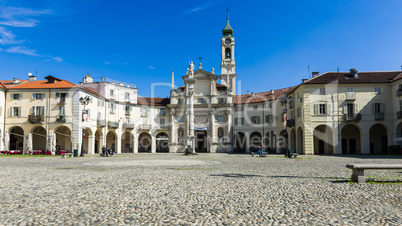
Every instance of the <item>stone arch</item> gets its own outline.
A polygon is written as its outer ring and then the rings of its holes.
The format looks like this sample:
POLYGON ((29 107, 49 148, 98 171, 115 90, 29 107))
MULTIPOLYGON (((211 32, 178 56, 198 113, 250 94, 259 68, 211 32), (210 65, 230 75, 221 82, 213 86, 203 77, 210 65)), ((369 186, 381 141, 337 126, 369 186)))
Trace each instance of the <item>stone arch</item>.
POLYGON ((251 148, 255 148, 262 145, 262 135, 258 132, 256 131, 250 134, 250 146, 251 148))
POLYGON ((360 154, 361 152, 361 134, 360 129, 357 125, 353 124, 348 124, 343 127, 341 131, 342 143, 342 154, 360 154))
POLYGON ((47 149, 47 133, 46 129, 42 126, 37 126, 31 129, 32 137, 32 149, 35 150, 41 150, 43 151, 47 149))
POLYGON ((69 152, 73 149, 72 146, 72 140, 71 131, 69 127, 65 126, 60 126, 55 129, 56 141, 56 153, 58 150, 65 150, 69 152))
POLYGON ((138 152, 147 152, 151 153, 152 147, 152 138, 150 134, 146 132, 142 132, 138 137, 138 152))
POLYGON ((304 143, 303 136, 303 130, 300 126, 297 130, 297 134, 296 141, 297 146, 296 149, 298 153, 302 154, 306 153, 304 152, 304 148, 303 141, 304 143))
POLYGON ((241 132, 236 132, 234 136, 234 143, 235 147, 234 151, 238 153, 246 153, 247 145, 246 143, 247 141, 245 134, 241 132))
POLYGON ((332 130, 329 126, 325 125, 320 125, 314 128, 313 134, 314 154, 334 154, 334 141, 333 134, 334 134, 332 130))
POLYGON ((169 153, 169 137, 166 133, 162 132, 160 133, 158 133, 156 137, 156 152, 165 153, 169 153))
POLYGON ((369 132, 370 146, 370 154, 384 154, 388 153, 388 135, 386 127, 382 124, 375 124, 370 128, 369 132))
POLYGON ((8 148, 10 150, 23 150, 24 146, 25 139, 24 138, 24 130, 19 126, 14 126, 9 129, 9 144, 5 144, 8 148))
POLYGON ((121 139, 121 143, 122 153, 134 153, 134 148, 133 150, 134 144, 134 136, 131 132, 127 131, 126 131, 122 133, 121 139))
POLYGON ((288 134, 286 130, 282 130, 279 134, 278 140, 277 143, 276 143, 279 150, 279 153, 286 153, 286 149, 288 148, 288 134))
POLYGON ((117 134, 113 131, 108 131, 106 135, 106 147, 111 149, 112 151, 113 149, 116 154, 117 137, 117 134))
POLYGON ((90 150, 89 150, 91 147, 90 141, 91 142, 90 136, 94 135, 93 134, 92 130, 88 127, 84 129, 84 131, 85 137, 83 137, 83 141, 84 153, 88 154, 90 150))
POLYGON ((102 148, 104 144, 103 139, 103 133, 101 129, 97 129, 95 133, 95 153, 101 153, 102 148))
POLYGON ((290 131, 289 147, 290 148, 292 152, 296 152, 296 130, 292 128, 290 131))

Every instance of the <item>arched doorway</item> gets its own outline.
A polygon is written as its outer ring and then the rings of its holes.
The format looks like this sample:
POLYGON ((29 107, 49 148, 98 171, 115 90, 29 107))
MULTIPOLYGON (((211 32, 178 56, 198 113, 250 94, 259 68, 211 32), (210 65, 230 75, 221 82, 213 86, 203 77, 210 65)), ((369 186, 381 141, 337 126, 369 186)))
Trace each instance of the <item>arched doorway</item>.
POLYGON ((296 152, 296 133, 295 129, 292 128, 290 132, 289 148, 290 148, 292 152, 296 152))
POLYGON ((268 131, 265 136, 263 141, 263 145, 264 149, 267 153, 276 153, 275 146, 275 141, 274 132, 272 131, 268 131))
POLYGON ((111 131, 109 131, 106 136, 106 148, 110 148, 112 151, 113 149, 116 154, 116 140, 117 136, 116 136, 115 132, 111 131))
POLYGON ((296 139, 297 147, 296 149, 299 154, 304 154, 303 139, 303 131, 301 127, 300 126, 297 130, 297 137, 296 139))
POLYGON ((55 131, 56 137, 56 151, 63 150, 69 152, 72 150, 71 131, 68 127, 64 126, 60 126, 62 127, 58 127, 55 131))
POLYGON ((156 137, 156 152, 164 153, 168 153, 169 151, 169 138, 167 134, 165 133, 158 133, 156 137))
POLYGON ((342 138, 342 154, 360 154, 361 152, 361 135, 360 130, 357 126, 352 124, 348 124, 342 128, 341 134, 342 138))
POLYGON ((235 147, 234 151, 238 153, 246 153, 246 138, 245 134, 241 132, 238 132, 234 135, 235 147))
POLYGON ((10 128, 9 137, 9 145, 5 144, 8 148, 10 150, 23 150, 24 144, 24 132, 22 128, 18 126, 17 126, 10 128))
POLYGON ((95 153, 101 153, 101 152, 103 145, 103 134, 101 130, 99 128, 95 133, 95 153))
POLYGON ((150 153, 152 149, 152 139, 150 134, 145 132, 144 132, 140 134, 138 138, 138 152, 148 152, 150 153))
POLYGON ((289 139, 288 138, 288 134, 286 130, 282 130, 279 134, 279 136, 278 140, 277 145, 279 149, 279 153, 286 153, 286 149, 288 148, 288 143, 289 139))
POLYGON ((131 133, 126 131, 122 134, 121 141, 122 153, 133 153, 134 141, 134 135, 131 133))
MULTIPOLYGON (((92 137, 92 133, 93 134, 91 129, 90 128, 86 128, 84 131, 85 137, 83 138, 84 148, 84 153, 87 154, 91 151, 93 150, 89 150, 93 148, 92 145, 94 144, 91 144, 91 140, 92 140, 93 143, 93 140, 89 137, 92 137)), ((90 153, 95 153, 93 152, 92 152, 90 153)))
POLYGON ((388 140, 387 131, 385 127, 381 124, 376 124, 371 127, 369 132, 370 144, 370 154, 387 154, 388 150, 388 140))
POLYGON ((41 126, 36 126, 32 131, 32 137, 33 147, 32 145, 33 150, 46 150, 47 140, 47 133, 45 129, 41 126))
POLYGON ((314 140, 313 139, 314 145, 314 154, 334 154, 334 150, 333 133, 330 127, 325 125, 318 125, 314 130, 313 134, 314 140))
POLYGON ((262 146, 262 137, 260 133, 256 131, 252 133, 251 132, 250 139, 250 148, 256 148, 260 146, 262 146))

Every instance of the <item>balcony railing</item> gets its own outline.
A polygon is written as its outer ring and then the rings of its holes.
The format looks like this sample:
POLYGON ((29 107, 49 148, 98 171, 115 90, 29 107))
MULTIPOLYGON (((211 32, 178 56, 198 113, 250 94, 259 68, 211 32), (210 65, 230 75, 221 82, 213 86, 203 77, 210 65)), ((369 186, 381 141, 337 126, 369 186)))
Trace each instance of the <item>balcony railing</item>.
POLYGON ((134 129, 134 123, 124 123, 123 126, 124 129, 134 129))
POLYGON ((402 111, 398 111, 397 114, 397 118, 400 119, 402 118, 402 111))
POLYGON ((402 89, 397 89, 396 92, 396 96, 398 97, 402 95, 402 89))
POLYGON ((108 127, 111 128, 117 129, 119 127, 119 123, 117 122, 112 121, 108 121, 108 127))
POLYGON ((157 130, 169 130, 169 125, 158 125, 157 130))
POLYGON ((361 120, 361 114, 359 113, 357 114, 344 114, 343 117, 343 121, 348 122, 357 122, 361 120))
POLYGON ((151 125, 145 124, 143 124, 139 126, 139 130, 143 130, 147 131, 151 130, 152 126, 151 128, 151 125))
POLYGON ((104 120, 97 120, 97 126, 100 127, 105 127, 106 125, 106 121, 104 120))
POLYGON ((384 113, 375 113, 374 118, 376 120, 384 120, 384 113))
POLYGON ((287 127, 294 127, 295 125, 295 119, 291 119, 287 120, 287 124, 286 122, 287 127))
POLYGON ((130 115, 131 113, 131 112, 126 110, 125 113, 125 115, 130 115))
POLYGON ((356 98, 356 96, 354 92, 353 93, 351 92, 347 92, 346 95, 346 100, 355 100, 356 98))
POLYGON ((61 116, 61 115, 57 117, 56 120, 57 123, 65 123, 66 121, 66 116, 61 116))
POLYGON ((60 100, 58 104, 61 105, 65 105, 66 103, 66 101, 64 100, 60 100))
POLYGON ((29 115, 28 120, 30 123, 43 123, 44 121, 44 116, 42 115, 29 115))

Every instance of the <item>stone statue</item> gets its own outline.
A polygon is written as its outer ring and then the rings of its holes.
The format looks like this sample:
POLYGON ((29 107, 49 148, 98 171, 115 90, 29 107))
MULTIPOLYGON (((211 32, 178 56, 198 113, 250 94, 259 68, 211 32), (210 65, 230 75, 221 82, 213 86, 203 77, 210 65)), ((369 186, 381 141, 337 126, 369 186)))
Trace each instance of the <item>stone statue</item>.
POLYGON ((193 74, 194 74, 194 71, 195 67, 193 62, 191 60, 189 64, 190 69, 190 73, 193 74))

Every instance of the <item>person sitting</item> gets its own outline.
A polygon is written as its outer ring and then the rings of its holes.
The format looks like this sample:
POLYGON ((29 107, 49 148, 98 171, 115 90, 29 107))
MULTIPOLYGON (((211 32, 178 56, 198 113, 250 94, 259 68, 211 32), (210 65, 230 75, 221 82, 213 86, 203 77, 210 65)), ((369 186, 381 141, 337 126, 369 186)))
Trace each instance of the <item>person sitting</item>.
POLYGON ((263 150, 261 146, 259 146, 258 149, 257 153, 259 154, 259 157, 265 157, 263 154, 263 150))
POLYGON ((106 153, 106 149, 105 145, 103 145, 102 150, 102 155, 101 156, 105 157, 106 153))

